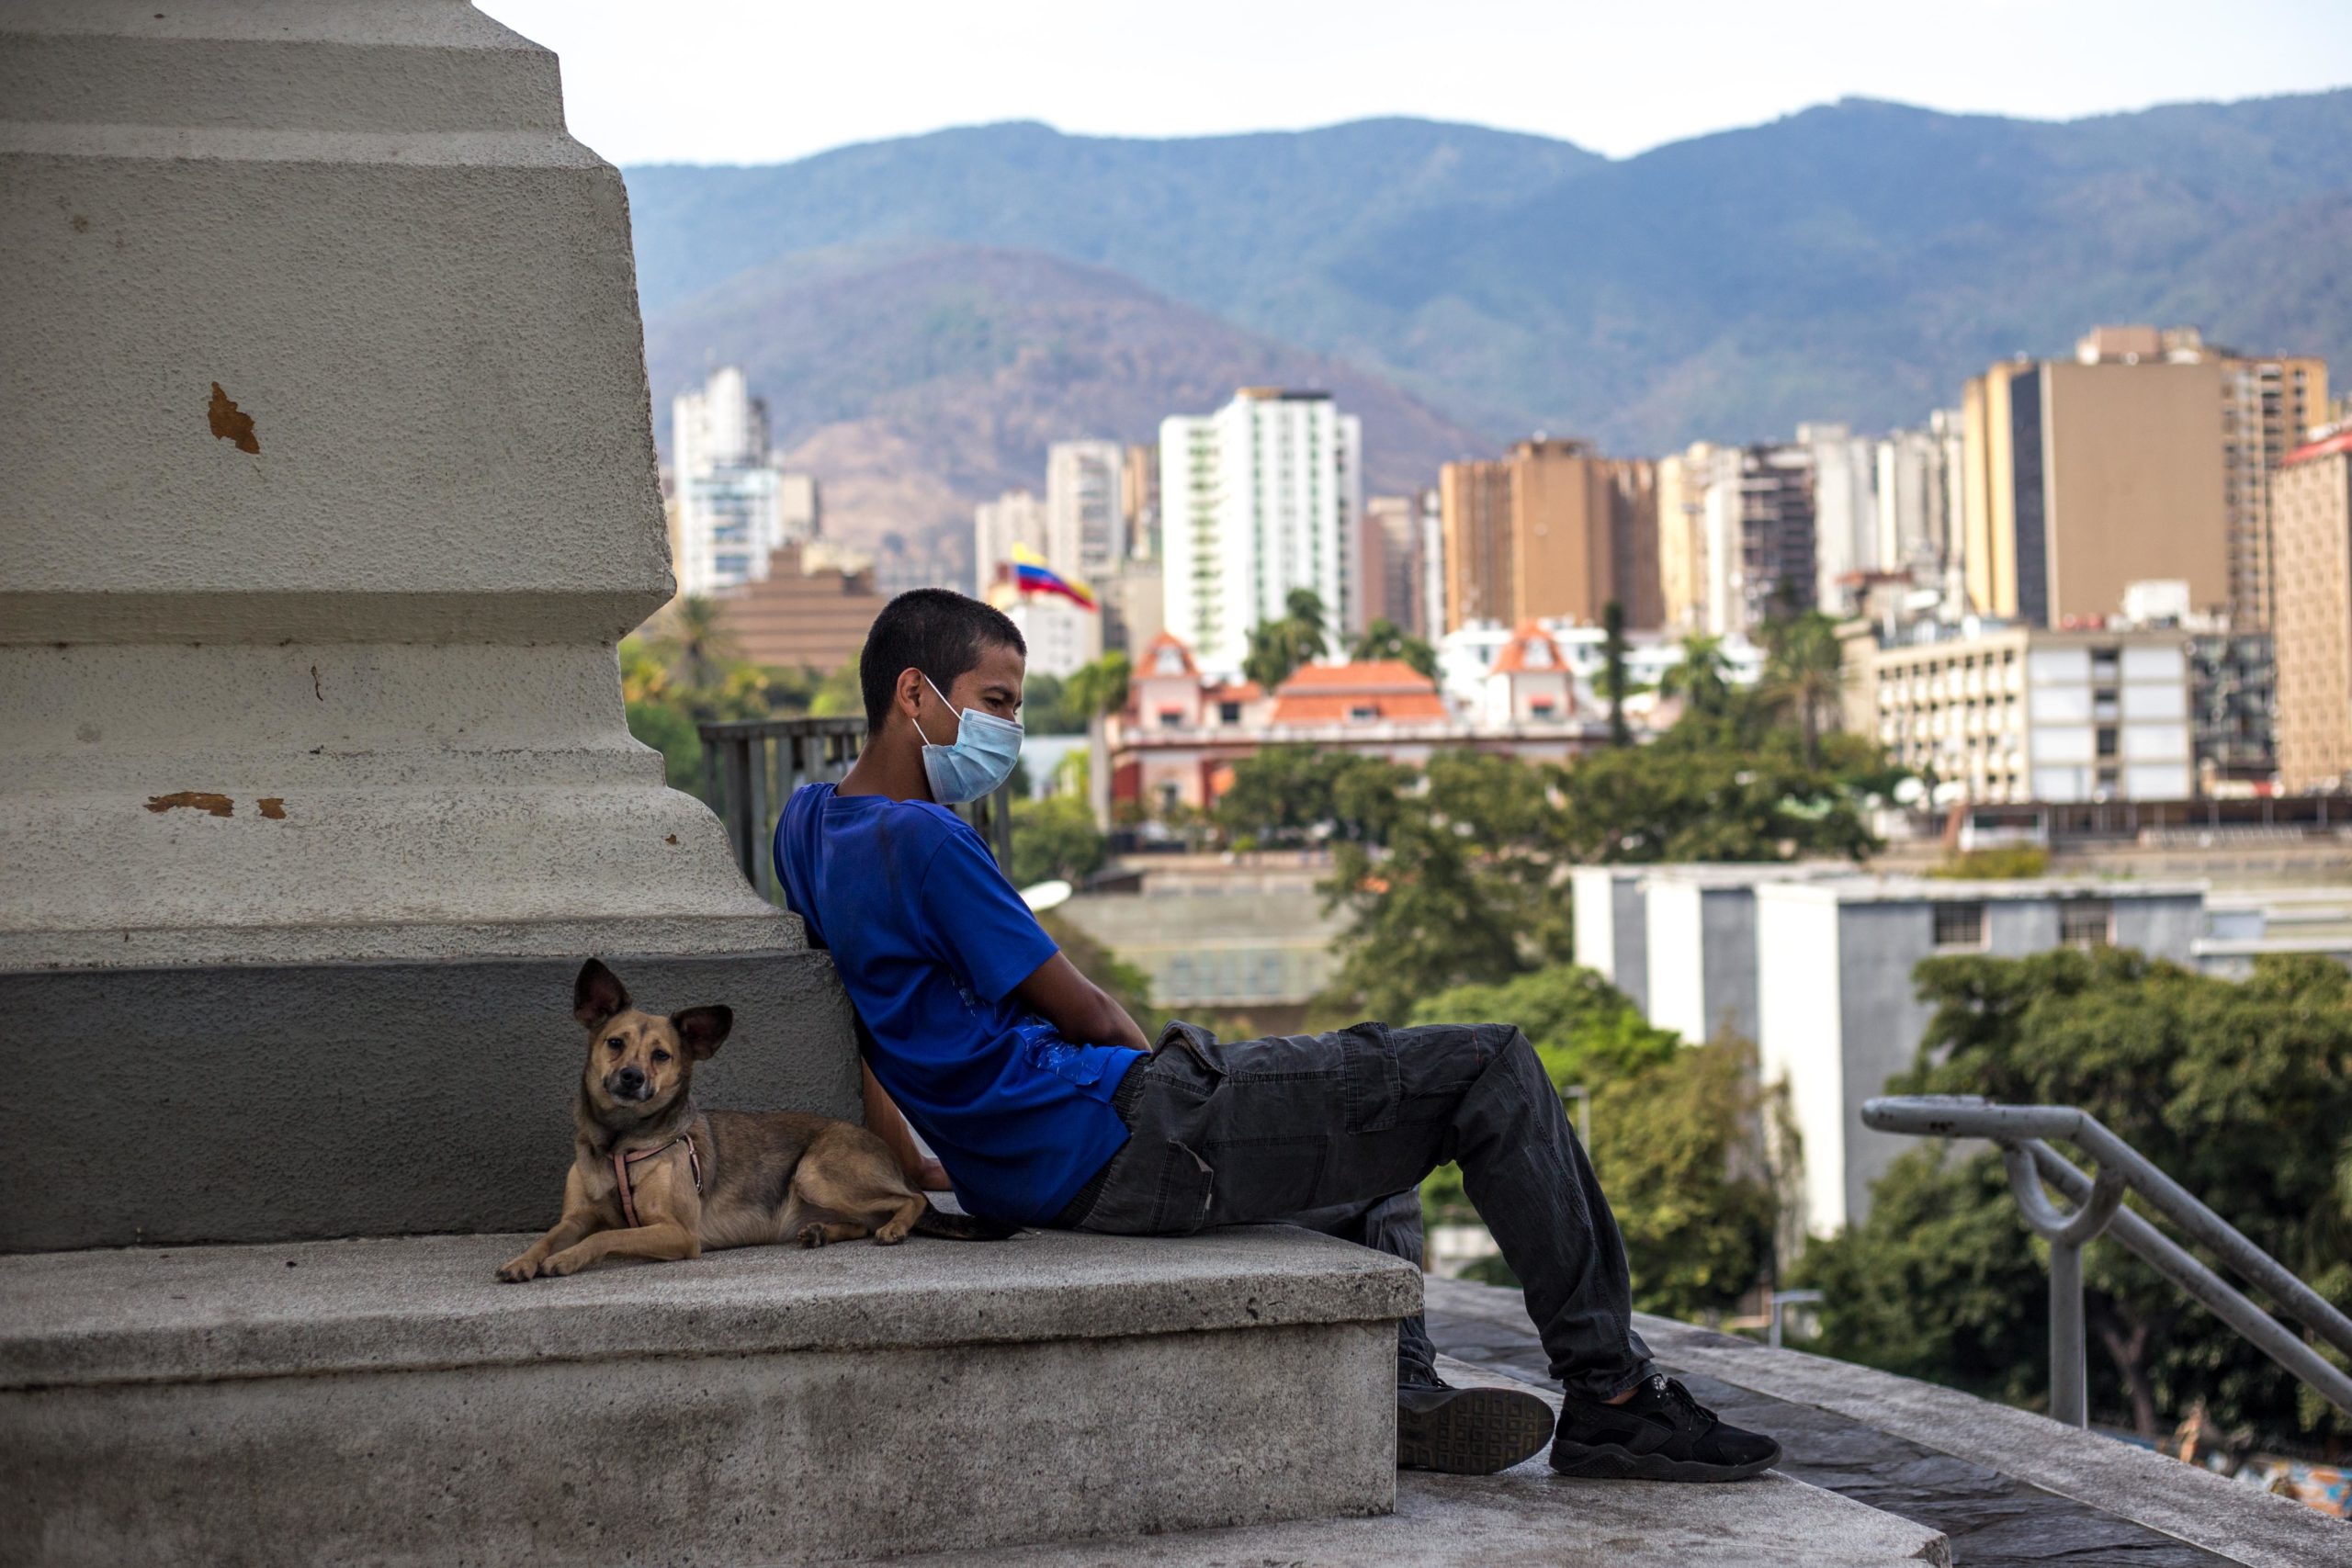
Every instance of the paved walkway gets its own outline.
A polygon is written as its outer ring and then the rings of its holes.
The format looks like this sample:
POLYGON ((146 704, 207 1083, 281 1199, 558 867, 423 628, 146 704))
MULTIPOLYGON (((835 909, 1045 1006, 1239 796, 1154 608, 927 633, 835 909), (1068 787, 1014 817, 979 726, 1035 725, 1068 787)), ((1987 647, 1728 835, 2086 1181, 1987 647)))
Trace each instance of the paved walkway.
MULTIPOLYGON (((2223 1568, 2243 1559, 2206 1551, 2130 1517, 2086 1504, 1822 1406, 1752 1391, 1676 1366, 1670 1349, 1659 1359, 1690 1386, 1693 1394, 1736 1424, 1770 1432, 1784 1444, 1786 1474, 1944 1532, 1962 1568, 2043 1568, 2061 1561, 2071 1568, 2223 1568)), ((1546 1361, 1517 1292, 1433 1278, 1427 1281, 1428 1326, 1441 1352, 1532 1382, 1545 1380, 1546 1361)), ((2346 1529, 2344 1561, 2352 1561, 2352 1529, 2346 1529)), ((1710 1337, 1745 1346, 1727 1335, 1710 1337)))

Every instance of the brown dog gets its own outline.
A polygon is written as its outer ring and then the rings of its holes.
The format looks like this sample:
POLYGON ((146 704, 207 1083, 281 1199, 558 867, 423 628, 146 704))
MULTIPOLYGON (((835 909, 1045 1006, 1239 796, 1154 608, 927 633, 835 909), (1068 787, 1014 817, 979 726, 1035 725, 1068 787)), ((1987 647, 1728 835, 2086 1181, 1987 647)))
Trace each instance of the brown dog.
POLYGON ((664 1017, 636 1010, 620 979, 593 958, 575 979, 575 1016, 590 1033, 575 1111, 576 1141, 560 1221, 547 1235, 496 1271, 504 1282, 571 1274, 612 1256, 669 1260, 698 1257, 702 1250, 775 1243, 791 1236, 808 1247, 869 1235, 879 1245, 896 1245, 910 1233, 967 1240, 1002 1239, 1012 1229, 934 1209, 910 1183, 881 1139, 847 1122, 802 1113, 697 1112, 689 1092, 693 1065, 714 1055, 731 1029, 732 1010, 717 1005, 693 1008, 664 1017))

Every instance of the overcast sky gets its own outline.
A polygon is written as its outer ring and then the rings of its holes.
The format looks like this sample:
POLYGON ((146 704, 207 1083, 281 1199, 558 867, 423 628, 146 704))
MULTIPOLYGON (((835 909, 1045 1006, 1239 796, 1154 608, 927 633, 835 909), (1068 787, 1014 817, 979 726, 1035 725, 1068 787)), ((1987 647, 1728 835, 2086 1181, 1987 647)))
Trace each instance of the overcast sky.
POLYGON ((2352 85, 2352 0, 477 0, 482 10, 560 54, 571 128, 613 162, 760 163, 788 160, 848 143, 1004 119, 1040 119, 1069 132, 1153 137, 1318 126, 1374 115, 1410 115, 1544 133, 1617 157, 1708 131, 1755 123, 1845 96, 1864 96, 1950 109, 2059 119, 2187 99, 2231 99, 2352 85))

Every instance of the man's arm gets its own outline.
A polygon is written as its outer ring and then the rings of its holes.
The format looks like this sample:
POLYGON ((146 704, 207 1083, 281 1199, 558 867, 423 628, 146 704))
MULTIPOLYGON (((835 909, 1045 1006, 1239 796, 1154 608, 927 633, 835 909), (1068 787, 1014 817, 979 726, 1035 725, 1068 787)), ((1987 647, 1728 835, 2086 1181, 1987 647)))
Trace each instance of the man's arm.
POLYGON ((1015 994, 1027 1009, 1050 1022, 1064 1039, 1076 1043, 1123 1046, 1148 1053, 1152 1049, 1133 1018, 1109 996, 1080 972, 1062 953, 1057 952, 1016 987, 1015 994))
POLYGON ((919 1190, 940 1191, 952 1190, 952 1183, 939 1161, 923 1156, 901 1113, 875 1077, 870 1068, 861 1064, 865 1125, 888 1145, 909 1179, 919 1190))

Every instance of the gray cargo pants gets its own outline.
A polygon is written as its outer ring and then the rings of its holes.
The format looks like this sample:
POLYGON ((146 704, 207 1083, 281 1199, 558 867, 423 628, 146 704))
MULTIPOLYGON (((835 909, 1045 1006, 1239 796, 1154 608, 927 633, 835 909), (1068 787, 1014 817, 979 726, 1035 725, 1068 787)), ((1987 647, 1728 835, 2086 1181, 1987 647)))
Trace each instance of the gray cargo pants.
MULTIPOLYGON (((1586 1398, 1611 1398, 1650 1374, 1649 1351, 1631 1327, 1628 1272, 1621 1237, 1605 1198, 1531 1043, 1511 1025, 1391 1027, 1367 1022, 1333 1033, 1222 1043, 1203 1029, 1178 1022, 1122 1086, 1117 1103, 1134 1135, 1056 1223, 1070 1228, 1125 1235, 1184 1235, 1216 1224, 1295 1223, 1421 1263, 1418 1183, 1448 1160, 1460 1163, 1466 1190, 1520 1280, 1555 1378, 1586 1398)), ((1419 1317, 1399 1325, 1400 1381, 1427 1382, 1431 1349, 1419 1317)))

